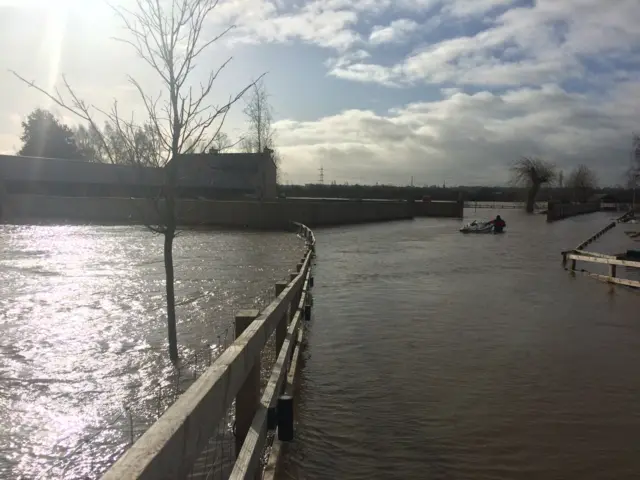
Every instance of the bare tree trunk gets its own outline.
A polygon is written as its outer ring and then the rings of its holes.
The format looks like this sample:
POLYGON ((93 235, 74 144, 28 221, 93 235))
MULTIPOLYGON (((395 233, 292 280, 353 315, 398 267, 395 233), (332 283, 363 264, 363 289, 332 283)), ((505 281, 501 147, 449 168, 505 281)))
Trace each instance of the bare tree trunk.
MULTIPOLYGON (((218 75, 231 59, 210 72, 207 80, 200 84, 200 89, 192 87, 192 74, 196 61, 203 51, 231 30, 232 25, 210 40, 201 40, 201 34, 208 16, 218 4, 218 0, 137 0, 133 11, 121 6, 113 8, 130 36, 118 40, 131 46, 138 54, 158 75, 168 94, 167 101, 163 100, 164 95, 149 95, 133 77, 129 77, 130 82, 138 92, 148 115, 145 125, 153 134, 157 150, 153 158, 168 161, 165 167, 165 181, 159 199, 164 201, 164 210, 158 205, 159 214, 158 225, 146 225, 151 231, 164 235, 164 258, 166 275, 167 313, 170 358, 175 364, 178 360, 174 287, 174 271, 172 249, 178 222, 176 215, 176 197, 178 174, 175 159, 182 153, 190 153, 194 147, 203 143, 202 149, 206 151, 219 134, 229 109, 251 88, 261 81, 262 75, 222 106, 213 106, 209 98, 218 75), (209 141, 205 141, 210 131, 215 130, 209 141)), ((43 93, 53 102, 88 122, 91 131, 98 134, 100 145, 112 163, 118 163, 112 147, 93 119, 91 106, 78 97, 64 77, 62 78, 71 100, 65 101, 57 89, 54 95, 13 72, 19 79, 43 93)), ((123 121, 118 111, 118 103, 114 101, 111 113, 100 110, 110 120, 115 134, 124 141, 123 158, 130 164, 140 164, 141 148, 139 137, 142 129, 131 122, 123 121)), ((263 137, 258 145, 267 145, 263 137)), ((261 89, 263 101, 267 95, 261 89)), ((262 118, 260 125, 266 125, 262 118)))
POLYGON ((171 361, 176 364, 178 359, 177 336, 175 302, 173 253, 172 248, 176 232, 175 195, 176 178, 177 176, 175 160, 166 165, 165 205, 166 211, 165 210, 164 251, 164 258, 166 282, 167 322, 168 330, 169 352, 171 361))
POLYGON ((526 207, 526 213, 534 213, 535 204, 538 193, 540 189, 540 183, 533 183, 528 192, 528 195, 526 207))
POLYGON ((177 335, 175 306, 174 283, 174 272, 172 248, 174 235, 167 230, 164 236, 164 260, 166 279, 167 322, 169 346, 169 353, 171 361, 175 364, 178 360, 177 335))

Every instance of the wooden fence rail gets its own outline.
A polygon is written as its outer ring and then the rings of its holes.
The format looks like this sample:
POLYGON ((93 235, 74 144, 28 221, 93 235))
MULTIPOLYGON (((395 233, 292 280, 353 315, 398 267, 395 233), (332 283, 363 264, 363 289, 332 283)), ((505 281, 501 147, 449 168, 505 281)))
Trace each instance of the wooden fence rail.
POLYGON ((628 268, 640 268, 640 262, 636 262, 627 260, 620 260, 614 256, 610 256, 593 252, 579 251, 566 253, 564 262, 571 260, 570 272, 576 272, 576 261, 600 264, 604 264, 609 266, 609 275, 598 274, 583 270, 581 272, 591 277, 604 282, 617 284, 635 288, 640 288, 640 281, 622 278, 617 275, 617 267, 622 266, 628 268))
POLYGON ((601 237, 607 232, 613 228, 618 224, 616 222, 612 222, 602 229, 577 246, 575 250, 582 250, 586 246, 592 243, 601 237))
POLYGON ((604 264, 609 266, 609 275, 598 274, 582 270, 580 272, 604 282, 622 285, 636 288, 640 288, 640 281, 621 278, 617 275, 617 267, 620 266, 627 268, 640 268, 640 262, 619 259, 615 256, 583 250, 585 247, 600 238, 607 232, 615 227, 619 223, 627 222, 629 218, 633 217, 633 212, 628 212, 606 226, 583 242, 578 245, 575 249, 562 252, 563 260, 563 266, 566 268, 567 261, 571 261, 570 272, 577 272, 576 261, 599 264, 604 264))
POLYGON ((308 271, 306 277, 302 295, 294 316, 287 332, 287 336, 275 364, 270 378, 254 417, 250 429, 247 434, 232 472, 229 478, 233 480, 246 480, 258 478, 259 471, 259 463, 265 446, 268 423, 269 410, 273 410, 276 406, 279 394, 283 392, 292 396, 291 387, 284 389, 292 383, 296 373, 297 361, 299 356, 302 338, 302 320, 306 314, 305 310, 310 280, 310 271, 308 271), (283 382, 287 377, 287 384, 283 382))
POLYGON ((289 283, 280 291, 276 299, 261 312, 244 312, 237 317, 238 338, 194 383, 135 443, 103 476, 103 480, 140 479, 180 479, 186 477, 232 403, 236 400, 236 437, 242 446, 234 472, 235 478, 257 478, 258 458, 264 445, 267 409, 271 408, 280 391, 284 376, 291 360, 290 352, 295 350, 301 322, 306 310, 307 290, 313 283, 310 270, 315 248, 315 238, 312 231, 302 224, 296 224, 307 245, 306 253, 296 272, 291 274, 289 283), (262 399, 256 393, 256 373, 259 369, 260 354, 271 335, 277 330, 284 331, 287 337, 282 336, 276 364, 262 399))

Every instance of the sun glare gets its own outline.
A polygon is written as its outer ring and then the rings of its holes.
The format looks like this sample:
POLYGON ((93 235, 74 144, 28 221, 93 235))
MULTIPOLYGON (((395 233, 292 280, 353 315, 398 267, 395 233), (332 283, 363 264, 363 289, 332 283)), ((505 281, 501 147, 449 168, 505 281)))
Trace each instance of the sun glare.
POLYGON ((34 7, 52 9, 64 9, 72 5, 78 5, 83 2, 80 0, 0 0, 0 6, 32 8, 34 7))
POLYGON ((48 91, 52 91, 57 81, 60 70, 60 65, 62 49, 67 22, 67 17, 70 0, 62 1, 58 0, 59 8, 48 8, 47 23, 46 31, 43 37, 43 43, 41 47, 46 53, 48 60, 48 75, 46 87, 48 91))

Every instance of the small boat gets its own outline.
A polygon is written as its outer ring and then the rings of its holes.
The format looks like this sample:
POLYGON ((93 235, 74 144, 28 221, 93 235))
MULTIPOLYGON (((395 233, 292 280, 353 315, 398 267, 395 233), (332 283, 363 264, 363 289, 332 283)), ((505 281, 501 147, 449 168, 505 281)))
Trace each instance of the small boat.
POLYGON ((463 226, 460 230, 460 232, 465 233, 502 233, 505 231, 499 232, 494 232, 494 225, 488 222, 476 221, 475 220, 463 226))

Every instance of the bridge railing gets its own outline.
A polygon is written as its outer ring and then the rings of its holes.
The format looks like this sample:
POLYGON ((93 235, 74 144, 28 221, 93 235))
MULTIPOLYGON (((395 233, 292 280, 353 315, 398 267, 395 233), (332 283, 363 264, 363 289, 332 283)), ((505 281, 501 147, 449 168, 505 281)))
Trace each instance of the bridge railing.
POLYGON ((307 245, 305 256, 290 275, 289 282, 276 284, 277 298, 262 311, 250 310, 240 312, 236 317, 236 339, 222 354, 126 452, 103 476, 103 480, 138 479, 176 479, 190 477, 214 478, 206 472, 194 472, 194 466, 209 443, 227 412, 235 404, 235 429, 237 461, 231 474, 232 478, 256 478, 261 470, 260 459, 264 450, 268 423, 273 423, 273 409, 282 391, 286 377, 288 386, 292 384, 302 339, 301 320, 310 316, 310 297, 308 290, 313 284, 311 265, 315 247, 314 233, 304 225, 296 224, 307 245), (264 393, 260 397, 260 362, 261 354, 267 342, 274 333, 277 359, 264 393))

